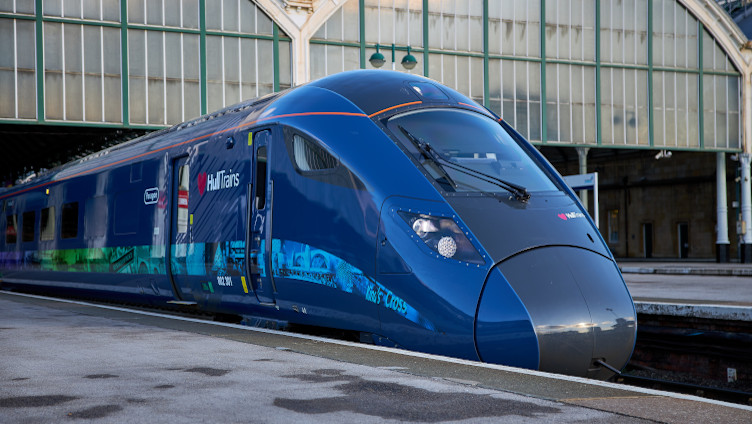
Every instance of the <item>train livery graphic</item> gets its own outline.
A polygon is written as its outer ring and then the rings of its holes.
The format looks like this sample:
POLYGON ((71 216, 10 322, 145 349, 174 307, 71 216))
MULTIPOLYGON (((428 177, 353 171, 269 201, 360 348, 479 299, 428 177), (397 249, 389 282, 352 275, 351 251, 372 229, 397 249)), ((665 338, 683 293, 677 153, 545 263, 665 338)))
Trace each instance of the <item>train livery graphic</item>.
POLYGON ((388 71, 351 71, 233 106, 113 147, 62 166, 21 185, 0 191, 0 277, 3 289, 77 295, 238 316, 250 323, 325 327, 359 333, 363 340, 412 350, 594 378, 607 378, 611 374, 602 363, 621 369, 628 361, 635 343, 636 319, 634 304, 610 251, 586 211, 549 163, 508 124, 472 100, 427 78, 388 71))

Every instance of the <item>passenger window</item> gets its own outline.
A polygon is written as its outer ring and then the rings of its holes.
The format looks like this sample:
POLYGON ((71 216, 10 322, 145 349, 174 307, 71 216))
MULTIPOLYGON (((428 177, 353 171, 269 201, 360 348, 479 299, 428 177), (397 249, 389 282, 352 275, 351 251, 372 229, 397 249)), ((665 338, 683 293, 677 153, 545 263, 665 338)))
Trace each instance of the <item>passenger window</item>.
POLYGON ((296 133, 293 137, 293 154, 295 163, 300 171, 313 171, 328 170, 336 168, 338 164, 337 159, 320 146, 298 135, 296 133))
POLYGON ((17 219, 16 215, 8 215, 6 219, 6 235, 5 239, 7 244, 12 244, 16 243, 17 239, 17 219))
POLYGON ((45 241, 53 240, 55 232, 55 209, 56 208, 52 207, 41 209, 40 218, 40 240, 45 241))
POLYGON ((35 211, 30 211, 28 212, 24 212, 22 216, 22 242, 29 242, 34 241, 35 225, 35 211))
POLYGON ((78 202, 72 202, 62 205, 61 222, 61 238, 65 239, 76 238, 78 234, 78 202))
POLYGON ((266 146, 262 146, 257 149, 256 170, 256 192, 255 197, 257 210, 261 210, 265 208, 267 177, 267 150, 266 146))

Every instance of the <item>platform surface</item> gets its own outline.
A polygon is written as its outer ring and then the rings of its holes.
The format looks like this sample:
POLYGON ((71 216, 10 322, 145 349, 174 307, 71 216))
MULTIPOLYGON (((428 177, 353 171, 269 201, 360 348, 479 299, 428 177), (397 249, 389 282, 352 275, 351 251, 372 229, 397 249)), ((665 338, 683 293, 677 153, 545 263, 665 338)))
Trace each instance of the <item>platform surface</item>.
POLYGON ((734 263, 720 264, 709 262, 645 262, 625 261, 619 263, 623 276, 636 304, 638 313, 657 314, 676 316, 688 316, 724 320, 752 321, 752 265, 734 263))
POLYGON ((582 422, 627 423, 658 422, 681 423, 752 423, 752 408, 605 383, 377 347, 238 326, 80 302, 52 300, 0 291, 0 415, 2 423, 113 422, 227 422, 279 423, 300 422, 416 422, 425 423, 448 422, 476 423, 497 422, 582 422))

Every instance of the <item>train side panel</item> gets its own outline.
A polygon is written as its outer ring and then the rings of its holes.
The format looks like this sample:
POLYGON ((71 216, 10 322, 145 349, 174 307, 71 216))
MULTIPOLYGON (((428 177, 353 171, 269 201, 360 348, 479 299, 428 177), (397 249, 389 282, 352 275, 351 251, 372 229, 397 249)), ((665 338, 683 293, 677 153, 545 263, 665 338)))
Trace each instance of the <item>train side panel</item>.
MULTIPOLYGON (((5 212, 0 229, 5 236, 0 241, 0 275, 5 287, 21 286, 34 287, 44 292, 74 292, 115 300, 161 304, 171 300, 187 300, 210 309, 219 310, 223 293, 245 295, 239 277, 244 270, 246 202, 246 192, 251 172, 250 149, 246 131, 242 135, 230 132, 193 142, 197 131, 187 131, 163 137, 161 144, 176 148, 159 148, 151 146, 158 153, 128 153, 121 162, 75 177, 75 171, 63 171, 63 182, 48 181, 39 183, 39 187, 0 200, 5 212), (176 191, 174 164, 183 159, 191 170, 187 175, 188 193, 184 198, 176 191), (184 199, 186 232, 177 235, 177 203, 184 199)), ((238 123, 236 118, 223 126, 232 127, 238 123)), ((234 300, 241 304, 245 301, 242 297, 234 300)))
POLYGON ((163 226, 164 201, 160 202, 160 176, 163 171, 159 157, 110 167, 100 172, 56 182, 4 199, 6 222, 14 216, 28 229, 12 242, 6 226, 3 242, 3 281, 5 285, 20 284, 47 285, 51 291, 82 290, 94 295, 111 290, 122 300, 139 300, 144 297, 150 301, 171 297, 172 292, 165 274, 163 249, 155 248, 153 237, 163 226), (153 207, 143 208, 137 206, 146 203, 153 207), (155 230, 142 231, 143 227, 155 230))

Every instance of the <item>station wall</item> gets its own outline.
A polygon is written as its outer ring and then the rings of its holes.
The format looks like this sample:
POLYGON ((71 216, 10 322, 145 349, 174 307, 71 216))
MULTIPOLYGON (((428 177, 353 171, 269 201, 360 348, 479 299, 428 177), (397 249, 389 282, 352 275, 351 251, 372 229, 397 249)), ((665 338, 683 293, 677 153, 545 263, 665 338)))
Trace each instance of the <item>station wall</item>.
MULTIPOLYGON (((598 172, 600 185, 599 200, 600 230, 603 237, 616 257, 680 259, 684 253, 688 259, 712 259, 716 257, 716 161, 714 153, 674 152, 667 158, 656 159, 656 151, 608 151, 604 149, 597 151, 592 151, 588 163, 588 172, 598 172), (686 224, 685 252, 680 251, 680 224, 686 224)), ((727 169, 727 197, 729 201, 728 222, 731 258, 737 258, 739 238, 736 222, 740 211, 740 188, 737 180, 739 163, 733 160, 734 155, 728 155, 726 163, 727 169)), ((564 175, 579 173, 577 159, 554 162, 555 167, 564 175)), ((593 210, 593 195, 589 199, 589 211, 593 210)))

